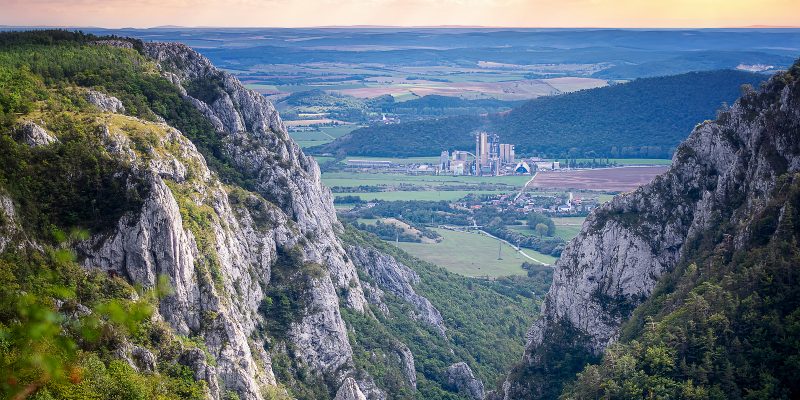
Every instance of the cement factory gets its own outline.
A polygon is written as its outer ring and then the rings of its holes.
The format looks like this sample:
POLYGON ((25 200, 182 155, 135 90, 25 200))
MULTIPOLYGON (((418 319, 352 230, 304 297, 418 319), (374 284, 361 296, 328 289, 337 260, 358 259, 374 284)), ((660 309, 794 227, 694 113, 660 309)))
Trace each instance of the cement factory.
POLYGON ((530 164, 534 164, 534 169, 559 169, 559 162, 550 162, 539 159, 521 160, 517 161, 514 144, 500 143, 499 135, 492 133, 482 131, 475 133, 475 153, 457 150, 450 155, 446 150, 441 153, 438 167, 439 173, 450 173, 455 175, 493 176, 517 174, 529 174, 533 171, 530 164))
POLYGON ((383 170, 394 172, 412 174, 439 174, 486 176, 517 175, 528 175, 537 170, 549 170, 560 169, 559 161, 549 161, 536 158, 516 159, 514 144, 500 143, 499 135, 483 131, 475 132, 475 152, 460 150, 455 150, 451 153, 446 150, 442 151, 439 157, 438 164, 419 164, 411 168, 382 160, 366 160, 350 159, 346 161, 347 167, 364 170, 383 170))

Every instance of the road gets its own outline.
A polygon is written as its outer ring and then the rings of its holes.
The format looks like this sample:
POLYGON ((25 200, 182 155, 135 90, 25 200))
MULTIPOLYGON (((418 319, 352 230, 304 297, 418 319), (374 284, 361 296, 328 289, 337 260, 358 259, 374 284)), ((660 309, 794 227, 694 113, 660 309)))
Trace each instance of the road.
POLYGON ((538 173, 539 172, 535 172, 529 181, 526 182, 522 187, 519 193, 515 196, 514 201, 515 201, 522 195, 529 184, 531 184, 536 177, 538 173))

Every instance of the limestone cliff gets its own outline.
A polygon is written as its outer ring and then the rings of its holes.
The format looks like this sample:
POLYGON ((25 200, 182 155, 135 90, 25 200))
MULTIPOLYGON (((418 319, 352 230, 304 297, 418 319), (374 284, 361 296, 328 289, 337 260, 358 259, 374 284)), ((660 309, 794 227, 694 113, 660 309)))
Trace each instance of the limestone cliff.
POLYGON ((553 284, 544 301, 541 318, 530 328, 525 355, 495 396, 506 399, 545 398, 558 397, 563 380, 567 380, 618 338, 620 325, 627 320, 635 308, 651 295, 660 278, 678 264, 700 235, 719 226, 733 227, 726 238, 737 248, 743 246, 753 233, 748 220, 767 204, 780 175, 800 171, 800 96, 799 69, 796 65, 789 73, 776 75, 758 92, 746 88, 742 98, 729 109, 720 112, 717 120, 700 123, 676 152, 670 170, 636 191, 618 196, 587 217, 579 235, 569 243, 555 267, 553 284))
MULTIPOLYGON (((165 124, 152 123, 108 112, 125 112, 116 99, 98 92, 89 92, 89 99, 102 113, 96 118, 107 150, 130 164, 148 184, 147 196, 140 211, 125 216, 111 233, 95 236, 81 247, 85 267, 109 270, 145 287, 155 286, 159 276, 167 276, 175 292, 159 304, 159 315, 180 334, 201 339, 217 364, 195 363, 196 378, 209 381, 213 398, 220 398, 229 390, 244 399, 262 399, 266 388, 277 383, 272 370, 272 345, 283 341, 293 349, 293 361, 298 368, 308 368, 334 394, 354 371, 351 349, 339 309, 339 294, 346 306, 363 313, 366 303, 355 269, 335 235, 341 229, 334 212, 330 192, 322 185, 318 166, 291 141, 274 107, 262 96, 243 87, 233 76, 215 69, 210 62, 186 46, 175 44, 146 44, 143 52, 159 63, 161 71, 214 126, 225 157, 253 183, 250 191, 224 184, 209 168, 194 144, 179 131, 165 124), (295 284, 302 288, 302 302, 283 337, 269 337, 263 333, 275 322, 259 311, 273 282, 273 271, 281 253, 295 250, 302 255, 299 264, 284 268, 307 268, 320 273, 300 274, 295 284), (190 96, 182 85, 204 84, 214 82, 215 100, 210 104, 190 96), (146 147, 134 132, 149 132, 146 147)), ((27 129, 38 137, 42 137, 37 129, 27 129)))
POLYGON ((465 362, 459 362, 448 367, 446 371, 448 382, 451 386, 457 389, 457 391, 466 395, 473 400, 483 400, 485 395, 483 383, 475 377, 470 367, 465 362))
MULTIPOLYGON (((447 331, 440 313, 427 298, 416 293, 413 287, 420 279, 417 273, 410 268, 397 262, 393 257, 383 254, 372 248, 357 246, 347 246, 348 253, 358 267, 375 280, 379 288, 372 289, 379 300, 382 295, 380 291, 385 290, 399 297, 413 306, 415 310, 412 318, 421 320, 433 327, 443 336, 447 331)), ((381 300, 376 301, 379 308, 386 309, 381 300)))

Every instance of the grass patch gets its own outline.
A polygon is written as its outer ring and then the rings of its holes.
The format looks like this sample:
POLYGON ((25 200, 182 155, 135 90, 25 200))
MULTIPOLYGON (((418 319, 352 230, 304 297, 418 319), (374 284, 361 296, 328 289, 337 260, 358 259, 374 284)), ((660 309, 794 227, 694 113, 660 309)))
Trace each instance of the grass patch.
MULTIPOLYGON (((521 187, 530 179, 530 176, 510 176, 488 177, 462 176, 440 175, 410 175, 400 174, 378 173, 340 172, 325 172, 322 177, 324 183, 330 187, 341 186, 349 186, 354 187, 362 185, 398 185, 402 183, 417 185, 434 186, 445 184, 477 185, 480 184, 500 184, 521 187)), ((370 158, 357 158, 360 159, 372 159, 370 158)))
MULTIPOLYGON (((494 277, 514 275, 525 275, 526 271, 521 268, 522 263, 530 260, 517 253, 514 248, 504 243, 502 245, 502 260, 498 260, 498 240, 476 233, 460 232, 441 229, 433 229, 442 236, 442 241, 434 244, 410 243, 402 242, 396 245, 413 256, 445 268, 451 272, 457 273, 465 276, 487 276, 494 277)), ((525 248, 526 253, 546 263, 553 263, 555 258, 525 248)))
POLYGON ((560 237, 566 241, 568 241, 577 236, 581 229, 582 224, 585 220, 585 217, 563 217, 559 218, 552 218, 556 226, 556 235, 560 237))
POLYGON ((293 140, 302 148, 304 148, 316 146, 331 142, 333 140, 332 139, 310 140, 295 140, 297 139, 293 140))
POLYGON ((462 198, 470 194, 502 194, 508 192, 502 191, 395 191, 391 192, 355 193, 336 193, 335 196, 357 196, 365 201, 379 200, 388 201, 412 200, 431 201, 454 201, 462 198))

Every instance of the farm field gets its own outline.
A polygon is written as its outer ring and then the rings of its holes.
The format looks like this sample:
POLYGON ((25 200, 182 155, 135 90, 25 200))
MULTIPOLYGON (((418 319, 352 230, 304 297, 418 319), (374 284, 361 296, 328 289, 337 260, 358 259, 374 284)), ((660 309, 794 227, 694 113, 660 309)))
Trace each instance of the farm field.
POLYGON ((481 184, 503 184, 513 186, 520 189, 530 178, 530 176, 475 177, 471 176, 431 175, 414 175, 379 173, 338 172, 322 173, 323 182, 330 187, 355 187, 363 185, 396 185, 405 184, 431 187, 444 184, 476 185, 481 184))
POLYGON ((359 125, 351 124, 343 124, 345 125, 324 126, 316 128, 323 134, 333 138, 337 138, 345 135, 360 127, 359 125))
MULTIPOLYGON (((336 90, 340 94, 361 98, 371 98, 387 94, 396 97, 407 95, 412 95, 420 97, 430 95, 454 96, 469 99, 494 98, 502 100, 522 100, 579 90, 599 87, 607 85, 607 81, 600 79, 576 77, 564 78, 500 80, 495 75, 493 80, 481 81, 453 81, 448 75, 448 82, 432 81, 421 79, 410 81, 401 76, 393 80, 383 80, 379 82, 368 82, 366 87, 358 87, 336 90)), ((516 78, 509 75, 507 78, 516 78)))
MULTIPOLYGON (((324 144, 332 141, 339 137, 351 132, 359 127, 359 126, 352 124, 343 124, 339 125, 314 127, 314 130, 302 131, 290 131, 289 133, 293 140, 299 144, 302 148, 315 146, 324 144)), ((292 126, 289 124, 298 121, 285 121, 287 126, 292 126)))
POLYGON ((394 163, 401 164, 409 164, 432 163, 437 163, 439 159, 439 156, 426 156, 403 158, 382 157, 360 156, 350 156, 342 159, 341 163, 346 163, 346 160, 351 159, 378 161, 390 161, 394 163))
POLYGON ((478 194, 500 194, 509 193, 505 191, 436 191, 429 190, 425 191, 401 191, 381 192, 359 193, 355 192, 339 193, 334 193, 333 196, 358 196, 361 200, 366 201, 380 200, 385 201, 407 201, 411 200, 432 201, 455 201, 462 198, 471 193, 478 194))
MULTIPOLYGON (((645 158, 596 158, 593 160, 603 161, 607 160, 622 166, 666 166, 671 165, 671 159, 645 158)), ((591 162, 593 158, 576 158, 576 162, 591 162)), ((560 160, 562 164, 567 160, 560 160)))
POLYGON ((309 140, 299 140, 295 139, 294 141, 302 148, 311 147, 324 144, 332 141, 332 139, 309 140))
POLYGON ((667 171, 668 167, 664 166, 652 166, 650 167, 627 167, 579 170, 545 171, 539 172, 535 180, 529 185, 534 188, 553 189, 568 189, 591 190, 614 191, 625 192, 633 190, 649 182, 658 175, 667 171))
MULTIPOLYGON (((514 275, 525 275, 526 271, 521 268, 522 263, 529 260, 518 253, 511 246, 478 233, 474 233, 434 229, 444 238, 438 243, 410 243, 402 242, 394 244, 414 256, 443 267, 454 273, 472 277, 483 276, 496 277, 514 275), (502 246, 502 260, 497 259, 499 246, 502 246)), ((551 264, 555 262, 555 258, 527 249, 523 250, 528 254, 544 262, 551 264)))

